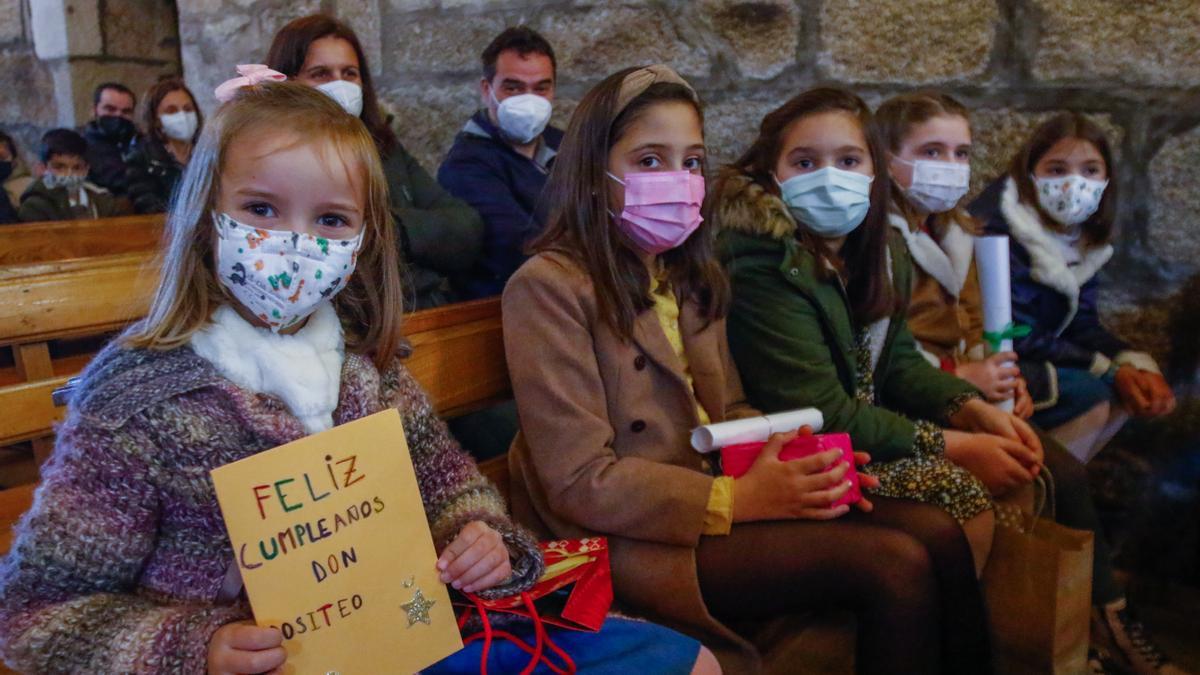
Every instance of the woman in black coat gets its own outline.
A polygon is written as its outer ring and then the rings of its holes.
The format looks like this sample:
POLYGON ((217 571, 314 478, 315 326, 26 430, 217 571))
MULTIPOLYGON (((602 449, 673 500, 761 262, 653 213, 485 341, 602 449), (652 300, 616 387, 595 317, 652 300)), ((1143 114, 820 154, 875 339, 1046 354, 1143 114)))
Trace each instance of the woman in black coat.
POLYGON ((202 116, 190 91, 179 78, 168 78, 151 87, 144 98, 143 125, 147 133, 137 141, 127 161, 128 195, 138 213, 156 213, 165 212, 181 175, 189 159, 202 126, 202 116))

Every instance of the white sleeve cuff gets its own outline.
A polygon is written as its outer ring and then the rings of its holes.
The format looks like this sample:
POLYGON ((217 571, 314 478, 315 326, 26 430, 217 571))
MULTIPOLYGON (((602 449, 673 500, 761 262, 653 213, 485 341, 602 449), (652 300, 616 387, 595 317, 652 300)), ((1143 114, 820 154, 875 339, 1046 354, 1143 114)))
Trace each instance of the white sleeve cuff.
POLYGON ((1124 365, 1128 365, 1132 366, 1138 370, 1146 371, 1161 375, 1161 370, 1153 358, 1148 353, 1137 351, 1126 350, 1118 353, 1114 358, 1114 362, 1119 366, 1124 365))
POLYGON ((1094 353, 1092 362, 1089 368, 1089 373, 1096 377, 1101 377, 1108 371, 1113 362, 1106 356, 1099 352, 1094 353))
POLYGON ((941 370, 941 360, 939 357, 928 351, 923 347, 919 341, 915 341, 918 352, 935 368, 941 370))

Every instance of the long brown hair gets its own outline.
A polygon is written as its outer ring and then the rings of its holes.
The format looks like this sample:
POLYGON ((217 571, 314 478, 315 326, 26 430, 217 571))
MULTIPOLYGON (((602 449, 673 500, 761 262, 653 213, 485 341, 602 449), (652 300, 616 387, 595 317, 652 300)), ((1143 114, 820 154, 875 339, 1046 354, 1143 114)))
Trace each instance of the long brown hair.
POLYGON ((285 81, 240 88, 234 100, 220 107, 203 131, 185 171, 167 221, 167 243, 162 255, 159 283, 146 319, 125 337, 130 346, 152 349, 172 349, 187 343, 193 333, 203 327, 217 307, 234 301, 217 278, 213 218, 221 185, 221 175, 229 150, 238 138, 250 134, 288 133, 299 143, 330 144, 349 170, 359 169, 366 193, 364 236, 354 273, 332 302, 346 330, 346 346, 350 351, 372 355, 377 365, 384 367, 402 345, 400 268, 388 202, 387 184, 373 139, 362 121, 347 115, 333 99, 309 87, 285 81))
POLYGON ((887 267, 887 209, 890 181, 883 145, 869 108, 859 97, 842 89, 823 87, 801 93, 766 115, 761 123, 758 137, 741 157, 722 171, 714 193, 724 196, 727 182, 741 176, 749 177, 770 195, 782 196, 773 173, 783 150, 784 137, 791 126, 804 117, 825 112, 847 112, 857 120, 863 132, 874 167, 874 178, 870 190, 870 207, 862 223, 848 235, 838 255, 834 255, 821 239, 799 224, 795 235, 801 246, 815 256, 818 278, 827 279, 834 273, 830 269, 842 271, 847 275, 846 288, 854 318, 863 326, 895 311, 897 300, 887 267))
POLYGON ((293 20, 280 29, 275 35, 267 55, 266 66, 294 79, 300 72, 307 57, 308 49, 314 41, 327 37, 335 37, 347 41, 356 53, 362 83, 363 107, 360 117, 370 132, 380 153, 385 157, 391 154, 399 142, 389 126, 379 105, 365 53, 355 32, 347 25, 325 14, 314 14, 293 20))
POLYGON ((1014 157, 1010 166, 1009 174, 1016 184, 1021 201, 1035 208, 1045 223, 1055 223, 1040 206, 1033 177, 1034 170, 1037 164, 1053 145, 1064 139, 1073 138, 1089 142, 1096 148, 1103 159, 1109 181, 1104 191, 1097 211, 1080 225, 1084 238, 1091 246, 1108 243, 1112 235, 1118 197, 1116 182, 1112 174, 1115 169, 1110 144, 1104 131, 1094 122, 1082 114, 1075 112, 1064 112, 1055 115, 1037 127, 1014 157))
POLYGON ((196 104, 196 98, 180 78, 171 76, 159 81, 147 90, 143 100, 142 121, 143 127, 150 136, 161 144, 167 144, 167 139, 162 128, 157 109, 164 98, 173 91, 182 91, 188 95, 192 102, 198 122, 196 131, 190 141, 194 145, 198 139, 204 123, 202 112, 196 104))
MULTIPOLYGON (((557 205, 543 233, 530 243, 530 251, 556 250, 571 256, 590 274, 603 318, 616 333, 627 340, 632 336, 635 317, 653 306, 649 272, 633 247, 620 232, 609 213, 611 180, 607 175, 609 152, 635 122, 656 103, 683 102, 692 106, 703 124, 703 110, 690 87, 665 81, 652 84, 617 113, 619 95, 626 77, 643 67, 624 69, 607 77, 585 95, 571 117, 545 190, 549 203, 557 205)), ((660 255, 669 280, 679 297, 696 301, 708 322, 724 317, 729 305, 729 285, 714 253, 712 225, 706 220, 682 245, 660 255)))
MULTIPOLYGON (((926 90, 899 95, 885 101, 875 112, 874 118, 887 151, 894 156, 898 155, 905 140, 915 127, 937 117, 945 116, 960 117, 970 124, 969 110, 961 103, 950 95, 935 90, 926 90)), ((972 234, 979 234, 978 223, 966 211, 961 203, 950 210, 932 215, 932 227, 941 233, 952 219, 972 234)), ((926 218, 906 197, 902 187, 893 179, 891 193, 892 204, 910 222, 918 222, 926 218)))

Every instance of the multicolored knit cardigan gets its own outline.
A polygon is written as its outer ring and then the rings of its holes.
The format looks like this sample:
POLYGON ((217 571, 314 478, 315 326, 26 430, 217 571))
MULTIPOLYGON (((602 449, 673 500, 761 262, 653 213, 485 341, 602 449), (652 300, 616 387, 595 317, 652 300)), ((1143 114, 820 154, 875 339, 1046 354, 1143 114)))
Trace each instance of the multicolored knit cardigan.
MULTIPOLYGON (((233 556, 209 476, 210 469, 304 437, 302 425, 277 399, 243 390, 218 374, 211 364, 186 347, 164 352, 133 350, 110 345, 93 360, 60 430, 54 454, 45 466, 32 508, 19 523, 10 555, 0 563, 0 653, 9 666, 21 672, 198 673, 206 671, 207 643, 218 626, 251 617, 245 599, 222 601, 233 556)), ((502 534, 512 553, 513 577, 485 594, 498 597, 530 588, 543 571, 535 540, 508 519, 501 496, 448 434, 419 385, 397 359, 382 374, 365 356, 346 354, 334 423, 340 425, 393 406, 400 411, 435 545, 441 550, 469 521, 482 520, 502 534)))

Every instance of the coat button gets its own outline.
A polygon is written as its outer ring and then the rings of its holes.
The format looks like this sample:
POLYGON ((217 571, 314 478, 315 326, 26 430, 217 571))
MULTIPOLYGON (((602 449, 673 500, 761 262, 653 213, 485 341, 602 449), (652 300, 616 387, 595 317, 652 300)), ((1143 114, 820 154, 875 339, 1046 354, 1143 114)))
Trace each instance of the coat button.
POLYGON ((800 272, 798 268, 792 268, 789 270, 789 274, 794 277, 799 275, 800 272))
POLYGON ((635 420, 631 425, 631 431, 635 433, 639 433, 645 430, 646 426, 646 422, 642 420, 635 420))
POLYGON ((640 371, 645 369, 647 361, 646 357, 643 355, 637 355, 634 360, 634 366, 636 370, 640 371))

